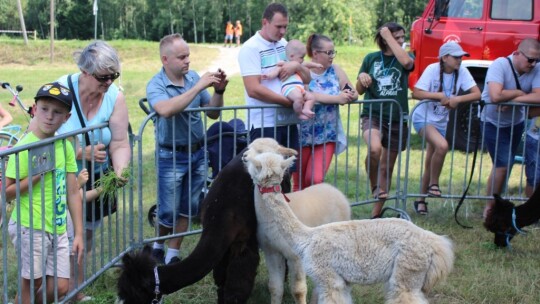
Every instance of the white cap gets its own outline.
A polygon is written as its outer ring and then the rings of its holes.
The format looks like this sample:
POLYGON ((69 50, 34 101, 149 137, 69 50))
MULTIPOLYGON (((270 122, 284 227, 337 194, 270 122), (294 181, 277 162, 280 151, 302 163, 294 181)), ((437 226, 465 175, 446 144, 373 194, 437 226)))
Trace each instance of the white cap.
POLYGON ((444 44, 440 47, 439 54, 439 58, 441 58, 446 55, 454 56, 457 57, 464 56, 469 57, 470 55, 469 53, 465 52, 459 44, 455 42, 451 41, 444 44))

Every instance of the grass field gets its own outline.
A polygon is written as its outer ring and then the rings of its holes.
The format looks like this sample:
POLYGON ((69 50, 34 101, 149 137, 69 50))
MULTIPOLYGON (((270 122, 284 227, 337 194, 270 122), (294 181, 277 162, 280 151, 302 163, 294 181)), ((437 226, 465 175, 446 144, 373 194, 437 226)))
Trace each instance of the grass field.
MULTIPOLYGON (((536 226, 530 227, 528 235, 515 237, 512 250, 497 250, 491 245, 492 235, 483 228, 481 219, 482 201, 468 200, 461 214, 463 220, 475 228, 463 229, 456 225, 453 219, 453 209, 457 200, 449 198, 430 201, 428 217, 416 216, 409 203, 407 207, 413 221, 419 226, 439 234, 448 234, 455 244, 456 259, 455 268, 446 283, 437 285, 429 296, 432 303, 452 304, 471 303, 540 303, 540 234, 536 226)), ((28 47, 18 40, 0 38, 0 80, 25 86, 21 96, 28 105, 33 102, 32 97, 41 84, 54 80, 64 74, 78 72, 72 57, 73 51, 84 47, 89 41, 56 41, 54 63, 49 62, 49 41, 30 41, 28 47)), ((145 96, 146 83, 160 68, 157 43, 138 41, 110 41, 118 51, 122 61, 122 78, 116 83, 122 86, 127 99, 131 124, 136 132, 146 116, 138 107, 138 100, 145 96)), ((328 178, 330 182, 336 181, 341 189, 347 189, 347 194, 352 201, 369 199, 369 191, 366 187, 363 165, 366 148, 358 136, 358 105, 350 105, 349 157, 340 156, 335 174, 332 165, 328 178)), ((445 195, 449 185, 453 185, 452 196, 461 194, 463 181, 467 174, 467 164, 471 161, 470 156, 461 152, 455 152, 452 160, 448 157, 440 180, 445 195)), ((155 170, 153 156, 152 127, 143 132, 143 200, 146 208, 155 202, 155 170)), ((198 283, 167 297, 165 303, 215 303, 216 295, 211 274, 198 283)), ((393 179, 409 185, 408 191, 416 194, 422 169, 423 156, 421 139, 413 134, 407 170, 403 163, 401 175, 393 179)), ((84 292, 96 298, 92 303, 111 303, 115 300, 116 274, 114 267, 89 286, 84 292)), ((343 67, 353 83, 364 55, 375 49, 337 46, 339 53, 335 61, 343 67)), ((384 303, 383 285, 369 286, 355 286, 352 292, 356 303, 384 303)), ((209 65, 218 54, 218 50, 200 45, 190 45, 192 69, 199 70, 209 65)), ((269 294, 266 287, 267 275, 263 262, 261 262, 254 291, 249 303, 269 303, 269 294)), ((231 77, 225 98, 227 105, 243 105, 243 85, 240 75, 231 77)), ((489 158, 483 154, 481 169, 470 193, 484 195, 489 158)), ((521 166, 514 166, 514 173, 510 182, 511 195, 517 195, 519 191, 521 166)), ((355 218, 369 218, 370 205, 354 207, 355 218)), ((26 124, 27 118, 18 108, 10 108, 17 124, 26 124)), ((187 238, 183 247, 183 256, 197 243, 198 236, 187 238)), ((4 108, 12 97, 4 90, 0 90, 0 102, 4 108)), ((152 236, 152 229, 145 223, 144 236, 152 236)), ((283 303, 294 303, 288 291, 283 303)), ((405 152, 401 162, 407 161, 405 152)), ((344 106, 341 114, 348 112, 344 106)))

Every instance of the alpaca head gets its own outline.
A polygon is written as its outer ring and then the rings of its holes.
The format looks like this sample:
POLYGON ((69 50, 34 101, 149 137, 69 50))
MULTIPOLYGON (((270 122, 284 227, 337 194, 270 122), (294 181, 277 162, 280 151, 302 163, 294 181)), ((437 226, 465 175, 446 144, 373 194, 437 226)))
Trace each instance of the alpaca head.
POLYGON ((272 152, 280 154, 286 157, 290 156, 297 155, 297 151, 293 149, 287 148, 280 145, 275 139, 271 138, 258 138, 248 145, 248 149, 244 153, 243 157, 244 163, 247 158, 265 152, 272 152))
POLYGON ((254 184, 266 187, 280 184, 286 171, 293 163, 296 158, 294 155, 284 159, 282 155, 270 152, 265 152, 258 154, 245 156, 245 165, 249 174, 252 177, 254 184))
POLYGON ((147 245, 141 251, 125 255, 122 260, 122 269, 118 281, 118 302, 126 304, 139 303, 145 304, 150 303, 155 299, 155 281, 154 268, 157 264, 151 255, 151 247, 147 245))
POLYGON ((510 241, 517 232, 513 226, 512 221, 512 213, 514 208, 514 204, 508 200, 504 199, 497 194, 494 193, 495 203, 492 209, 488 214, 485 219, 484 223, 484 227, 489 231, 494 233, 495 237, 494 242, 496 246, 501 247, 507 247, 507 236, 510 241))

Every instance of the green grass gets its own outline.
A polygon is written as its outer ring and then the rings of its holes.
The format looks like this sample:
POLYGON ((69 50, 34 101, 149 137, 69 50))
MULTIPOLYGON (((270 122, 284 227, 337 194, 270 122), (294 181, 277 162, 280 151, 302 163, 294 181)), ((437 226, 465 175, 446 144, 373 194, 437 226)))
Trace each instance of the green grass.
MULTIPOLYGON (((493 235, 483 229, 481 217, 483 200, 468 200, 460 212, 461 220, 475 228, 463 229, 456 225, 453 219, 453 211, 458 198, 429 199, 429 217, 416 216, 410 204, 415 199, 409 197, 407 207, 413 221, 419 226, 437 233, 449 235, 455 244, 456 258, 455 268, 446 282, 437 286, 430 295, 431 303, 451 304, 472 303, 540 303, 540 258, 540 234, 536 226, 532 226, 526 236, 517 236, 512 243, 514 250, 496 250, 491 243, 493 235)), ((71 55, 74 51, 85 46, 89 41, 55 41, 55 63, 49 63, 49 41, 29 41, 29 46, 24 46, 22 41, 0 38, 0 81, 9 81, 12 85, 21 84, 25 87, 21 96, 28 105, 32 103, 35 92, 43 83, 54 80, 64 74, 78 72, 71 55)), ((123 87, 126 96, 131 124, 136 134, 145 117, 138 104, 138 100, 145 96, 146 83, 160 68, 157 42, 128 41, 110 41, 118 51, 122 60, 122 77, 117 83, 123 87)), ((327 180, 338 184, 353 202, 365 202, 371 200, 363 164, 366 153, 366 145, 359 137, 358 104, 340 108, 345 129, 350 129, 348 154, 342 154, 331 167, 327 180)), ((142 189, 135 188, 135 205, 142 199, 144 212, 155 203, 156 197, 153 127, 151 121, 137 140, 142 140, 142 151, 135 147, 134 179, 141 178, 142 189), (142 162, 135 157, 140 153, 142 162), (143 175, 137 174, 140 167, 143 175), (143 197, 137 195, 139 189, 143 197)), ((455 151, 453 162, 449 154, 446 161, 440 184, 444 194, 460 195, 471 163, 471 155, 455 151)), ((406 153, 402 154, 402 168, 400 176, 393 179, 394 188, 397 181, 408 184, 407 193, 418 193, 418 187, 423 165, 422 140, 413 133, 408 163, 406 153)), ((196 284, 167 297, 165 303, 216 303, 216 294, 211 274, 196 284)), ((112 268, 85 289, 85 293, 96 297, 95 303, 111 303, 115 298, 117 268, 112 268)), ((337 46, 338 55, 334 61, 342 66, 353 83, 364 55, 375 49, 344 46, 337 46)), ((382 285, 368 286, 355 286, 352 293, 356 303, 382 303, 384 299, 382 285)), ((201 70, 212 61, 219 52, 215 49, 190 44, 192 69, 201 70)), ((266 287, 267 275, 262 259, 250 303, 269 303, 269 294, 266 287)), ((483 196, 489 168, 489 157, 482 153, 479 157, 481 170, 477 169, 470 194, 483 196)), ((226 105, 244 105, 243 83, 240 76, 232 76, 225 97, 226 105)), ((515 165, 510 182, 510 195, 519 196, 521 165, 515 165)), ((354 218, 368 218, 371 210, 370 204, 354 207, 354 218)), ((186 237, 182 248, 184 257, 191 251, 198 241, 198 236, 186 237)), ((135 206, 134 222, 128 221, 112 222, 124 229, 132 224, 137 228, 139 211, 135 206)), ((18 124, 26 124, 26 119, 19 109, 10 108, 18 124)), ((142 235, 147 238, 153 236, 153 229, 143 220, 142 235)), ((0 101, 5 108, 11 97, 5 90, 0 90, 0 101)), ((11 297, 16 290, 16 282, 10 280, 8 289, 11 297)), ((10 266, 7 273, 10 278, 16 277, 17 270, 10 266)), ((14 262, 15 258, 11 244, 8 251, 8 260, 14 262)), ((284 303, 293 303, 290 293, 286 292, 284 303)), ((127 210, 129 206, 120 206, 120 212, 127 210)), ((138 227, 133 238, 138 241, 138 227)), ((411 109, 415 101, 410 101, 411 109)), ((96 243, 101 248, 99 238, 96 243)))

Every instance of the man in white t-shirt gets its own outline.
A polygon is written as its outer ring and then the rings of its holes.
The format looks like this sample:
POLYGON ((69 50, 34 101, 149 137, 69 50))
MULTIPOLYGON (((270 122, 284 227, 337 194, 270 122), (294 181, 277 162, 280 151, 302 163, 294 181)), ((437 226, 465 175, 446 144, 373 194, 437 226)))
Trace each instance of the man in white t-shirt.
POLYGON ((309 70, 294 61, 286 62, 283 66, 279 78, 261 80, 261 76, 269 72, 281 61, 286 61, 285 48, 287 43, 284 37, 288 24, 288 10, 280 3, 271 3, 266 8, 263 14, 262 29, 244 43, 239 53, 238 60, 245 87, 246 104, 252 106, 262 106, 276 103, 284 108, 258 109, 249 110, 250 140, 262 137, 273 137, 282 145, 298 150, 299 143, 297 123, 298 119, 292 108, 292 102, 281 94, 281 79, 285 79, 293 74, 300 68, 300 74, 304 83, 309 83, 310 77, 309 70))
MULTIPOLYGON (((507 174, 512 167, 514 158, 521 140, 525 124, 525 108, 521 106, 505 106, 503 102, 536 103, 540 103, 540 67, 538 63, 540 59, 540 43, 535 39, 524 39, 510 56, 496 59, 490 66, 487 72, 482 98, 487 103, 482 112, 483 139, 492 160, 493 166, 487 185, 487 195, 500 194, 505 185, 507 174), (490 105, 491 103, 500 105, 490 105)), ((483 214, 485 218, 495 203, 492 199, 487 202, 483 214)))

